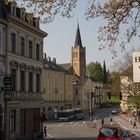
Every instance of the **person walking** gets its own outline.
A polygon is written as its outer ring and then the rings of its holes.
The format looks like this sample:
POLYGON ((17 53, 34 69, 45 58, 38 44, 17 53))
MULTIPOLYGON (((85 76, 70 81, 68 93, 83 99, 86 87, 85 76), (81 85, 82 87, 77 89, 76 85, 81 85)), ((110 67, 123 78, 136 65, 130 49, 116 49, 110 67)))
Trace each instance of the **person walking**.
POLYGON ((101 123, 103 127, 104 124, 104 118, 102 118, 101 123))
POLYGON ((111 116, 110 121, 111 126, 113 124, 113 120, 111 116))
POLYGON ((137 130, 137 125, 135 120, 133 123, 133 128, 136 128, 137 130))
POLYGON ((45 125, 44 128, 44 137, 47 137, 47 129, 45 125))

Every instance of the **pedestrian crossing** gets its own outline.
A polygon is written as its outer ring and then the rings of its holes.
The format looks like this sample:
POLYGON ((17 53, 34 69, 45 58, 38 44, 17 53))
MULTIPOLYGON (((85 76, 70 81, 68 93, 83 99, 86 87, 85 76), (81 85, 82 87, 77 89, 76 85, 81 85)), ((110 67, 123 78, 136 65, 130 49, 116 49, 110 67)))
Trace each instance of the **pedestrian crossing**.
POLYGON ((48 122, 47 127, 58 127, 71 126, 80 126, 88 124, 87 123, 87 121, 72 121, 70 122, 63 122, 51 123, 49 124, 48 122))

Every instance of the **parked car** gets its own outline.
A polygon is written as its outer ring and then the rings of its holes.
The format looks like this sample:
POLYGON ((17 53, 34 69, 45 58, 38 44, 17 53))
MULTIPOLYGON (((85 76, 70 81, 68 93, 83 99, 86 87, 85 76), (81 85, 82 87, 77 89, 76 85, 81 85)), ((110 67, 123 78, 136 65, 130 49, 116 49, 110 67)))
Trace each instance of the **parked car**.
POLYGON ((123 130, 123 134, 124 140, 134 140, 135 138, 135 134, 133 133, 129 130, 123 130))
POLYGON ((79 114, 76 114, 76 120, 83 120, 85 117, 83 113, 79 114))
POLYGON ((69 118, 67 117, 59 117, 58 121, 63 122, 69 121, 69 118))
POLYGON ((113 125, 109 124, 106 124, 102 126, 99 130, 99 134, 97 140, 124 140, 123 137, 123 130, 118 126, 114 124, 113 125))

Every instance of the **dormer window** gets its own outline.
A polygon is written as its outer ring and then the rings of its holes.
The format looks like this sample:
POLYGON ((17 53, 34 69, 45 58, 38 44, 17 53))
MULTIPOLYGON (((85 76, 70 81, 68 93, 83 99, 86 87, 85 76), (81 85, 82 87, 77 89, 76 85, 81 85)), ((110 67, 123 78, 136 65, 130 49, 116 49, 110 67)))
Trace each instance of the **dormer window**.
POLYGON ((17 7, 16 10, 16 17, 20 18, 20 8, 17 7))
POLYGON ((16 13, 15 15, 16 11, 16 7, 14 5, 12 8, 12 13, 15 17, 16 13))

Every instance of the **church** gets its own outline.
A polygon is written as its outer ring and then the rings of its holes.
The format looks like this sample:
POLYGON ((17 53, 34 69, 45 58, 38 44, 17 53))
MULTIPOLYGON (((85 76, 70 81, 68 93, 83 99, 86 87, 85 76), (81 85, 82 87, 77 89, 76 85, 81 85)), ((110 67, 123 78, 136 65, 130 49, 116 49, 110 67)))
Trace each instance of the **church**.
POLYGON ((106 93, 103 89, 103 87, 102 83, 98 82, 92 81, 92 79, 88 76, 86 68, 86 49, 87 48, 83 47, 81 38, 80 29, 79 25, 77 25, 77 29, 76 33, 75 42, 74 46, 71 49, 71 63, 63 64, 59 65, 64 69, 73 73, 73 108, 82 108, 85 113, 93 112, 94 108, 97 107, 101 106, 102 104, 106 103, 106 93), (97 97, 96 95, 97 93, 97 97))

